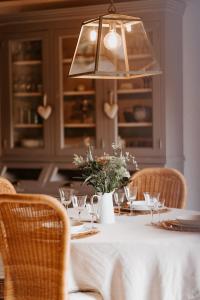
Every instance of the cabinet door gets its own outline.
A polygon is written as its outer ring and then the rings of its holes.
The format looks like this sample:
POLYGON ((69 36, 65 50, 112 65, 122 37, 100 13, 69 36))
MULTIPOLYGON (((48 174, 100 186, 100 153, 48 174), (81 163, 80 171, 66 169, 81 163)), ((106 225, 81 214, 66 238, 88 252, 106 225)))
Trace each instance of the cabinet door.
POLYGON ((4 70, 8 71, 3 79, 4 88, 3 105, 3 152, 6 154, 24 154, 28 153, 41 154, 47 154, 50 150, 48 133, 49 129, 49 121, 51 118, 51 107, 49 101, 49 91, 48 48, 48 35, 45 33, 31 33, 12 36, 8 36, 4 42, 3 53, 4 59, 4 70), (7 126, 4 127, 5 121, 7 126))
MULTIPOLYGON (((56 53, 60 53, 57 56, 58 61, 57 65, 58 67, 56 71, 58 72, 57 81, 58 99, 60 104, 57 108, 57 122, 56 149, 58 154, 71 154, 83 151, 85 152, 87 147, 90 145, 95 148, 99 147, 100 142, 99 137, 99 130, 98 125, 101 118, 102 110, 100 110, 99 101, 102 92, 97 81, 95 80, 87 79, 69 78, 68 74, 78 37, 78 32, 69 33, 69 31, 56 32, 55 46, 57 45, 56 53)), ((87 54, 91 50, 87 46, 82 50, 87 54)))
MULTIPOLYGON (((135 154, 137 157, 145 155, 150 155, 155 156, 162 152, 161 145, 162 126, 160 117, 161 113, 160 100, 160 76, 156 76, 154 77, 147 77, 125 80, 116 82, 116 89, 118 104, 118 139, 127 150, 135 154)), ((145 59, 148 63, 148 55, 146 52, 145 46, 141 49, 137 49, 137 40, 134 40, 134 46, 132 41, 126 45, 128 47, 134 47, 135 51, 134 56, 134 64, 137 58, 138 65, 140 64, 145 65, 145 59)), ((148 33, 150 39, 153 45, 158 46, 158 31, 152 28, 148 33)))

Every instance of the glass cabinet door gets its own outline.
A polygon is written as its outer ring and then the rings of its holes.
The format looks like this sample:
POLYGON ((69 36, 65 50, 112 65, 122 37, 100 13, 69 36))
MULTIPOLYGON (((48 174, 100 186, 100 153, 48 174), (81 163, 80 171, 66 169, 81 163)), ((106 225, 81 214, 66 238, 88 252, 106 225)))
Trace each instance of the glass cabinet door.
MULTIPOLYGON (((75 47, 77 42, 77 36, 67 36, 61 38, 61 44, 60 42, 61 50, 62 64, 61 68, 62 84, 61 91, 62 89, 62 104, 63 110, 61 118, 62 122, 63 134, 62 138, 63 142, 63 148, 66 149, 82 148, 91 145, 96 146, 96 97, 95 93, 96 89, 95 84, 95 80, 86 79, 70 78, 69 79, 68 74, 75 47)), ((84 53, 89 54, 90 48, 86 45, 84 49, 83 48, 84 53)))
POLYGON ((145 77, 127 81, 118 82, 117 89, 118 103, 119 107, 118 120, 118 130, 119 140, 123 143, 124 147, 129 148, 142 148, 153 148, 153 128, 152 109, 153 105, 152 94, 152 78, 148 77, 145 77))
MULTIPOLYGON (((130 80, 117 81, 117 96, 119 109, 118 110, 118 138, 121 142, 125 148, 143 148, 148 150, 155 148, 155 137, 157 134, 154 124, 158 122, 155 115, 155 107, 156 99, 154 91, 155 87, 155 82, 153 77, 143 77, 130 80)), ((143 65, 148 63, 148 59, 149 55, 145 46, 141 47, 140 40, 135 39, 133 43, 128 40, 127 48, 134 47, 134 54, 133 56, 134 64, 143 65)), ((153 32, 148 32, 152 44, 153 42, 153 32)), ((140 39, 140 36, 137 37, 140 39)), ((158 89, 158 85, 156 88, 158 89)))
POLYGON ((52 111, 51 106, 49 104, 47 91, 48 87, 47 68, 47 35, 37 34, 30 34, 27 38, 23 36, 18 38, 10 38, 7 43, 8 70, 9 70, 7 87, 10 101, 4 105, 9 106, 9 116, 5 119, 10 120, 9 124, 10 128, 9 133, 7 130, 7 140, 6 147, 7 152, 11 151, 24 152, 24 150, 28 151, 33 149, 37 152, 47 151, 47 123, 52 111))
POLYGON ((43 89, 42 66, 42 40, 15 40, 10 42, 10 50, 11 48, 10 58, 12 73, 12 100, 13 132, 13 147, 28 147, 32 148, 37 147, 44 147, 44 127, 43 129, 44 121, 37 111, 38 107, 43 104, 43 89))

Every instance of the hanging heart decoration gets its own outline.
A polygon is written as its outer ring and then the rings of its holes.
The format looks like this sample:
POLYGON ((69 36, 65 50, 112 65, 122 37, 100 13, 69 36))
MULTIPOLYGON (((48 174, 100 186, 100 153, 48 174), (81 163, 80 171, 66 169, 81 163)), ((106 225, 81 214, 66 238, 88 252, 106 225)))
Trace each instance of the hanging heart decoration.
POLYGON ((104 111, 108 118, 112 119, 115 118, 116 114, 118 110, 118 105, 115 103, 114 102, 115 98, 114 100, 114 95, 113 91, 109 91, 109 102, 105 102, 104 105, 104 111))
POLYGON ((46 93, 43 97, 43 105, 38 106, 37 109, 37 113, 45 120, 47 120, 48 119, 52 112, 52 107, 49 105, 47 105, 47 98, 46 93))
POLYGON ((115 118, 116 114, 118 110, 118 105, 114 103, 112 104, 111 104, 107 102, 105 102, 104 105, 104 111, 107 116, 111 119, 115 118))
POLYGON ((37 111, 40 116, 45 120, 47 120, 51 114, 52 110, 51 106, 47 105, 49 106, 38 106, 37 111))

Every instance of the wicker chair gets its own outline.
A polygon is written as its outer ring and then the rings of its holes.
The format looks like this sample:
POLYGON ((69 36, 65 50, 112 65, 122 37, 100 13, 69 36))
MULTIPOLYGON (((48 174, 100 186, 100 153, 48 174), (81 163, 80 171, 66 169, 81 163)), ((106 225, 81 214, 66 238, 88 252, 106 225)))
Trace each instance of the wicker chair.
POLYGON ((184 176, 178 171, 174 169, 168 168, 147 168, 142 170, 141 170, 136 173, 132 176, 130 184, 137 186, 138 190, 137 199, 144 199, 143 192, 160 192, 160 199, 165 199, 165 204, 167 207, 180 208, 184 208, 186 204, 187 188, 184 176))
MULTIPOLYGON (((0 234, 2 241, 0 242, 5 274, 5 279, 4 300, 70 300, 71 298, 67 290, 67 273, 69 258, 69 246, 70 239, 69 222, 66 210, 57 200, 49 196, 43 195, 16 194, 12 195, 5 194, 0 196, 0 234)), ((72 294, 72 300, 88 300, 101 299, 100 295, 91 292, 89 293, 76 293, 72 294)))
POLYGON ((0 194, 15 194, 16 192, 14 186, 5 178, 0 176, 0 194))

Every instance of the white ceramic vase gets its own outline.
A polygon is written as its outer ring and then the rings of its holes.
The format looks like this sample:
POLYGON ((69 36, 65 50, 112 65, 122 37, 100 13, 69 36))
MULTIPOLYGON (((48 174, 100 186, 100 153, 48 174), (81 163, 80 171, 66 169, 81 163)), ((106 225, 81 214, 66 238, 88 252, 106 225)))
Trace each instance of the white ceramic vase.
POLYGON ((111 193, 105 193, 101 195, 93 195, 93 198, 96 197, 98 198, 98 213, 99 219, 98 217, 98 222, 104 224, 110 224, 115 222, 114 208, 113 205, 113 192, 109 192, 111 193))

